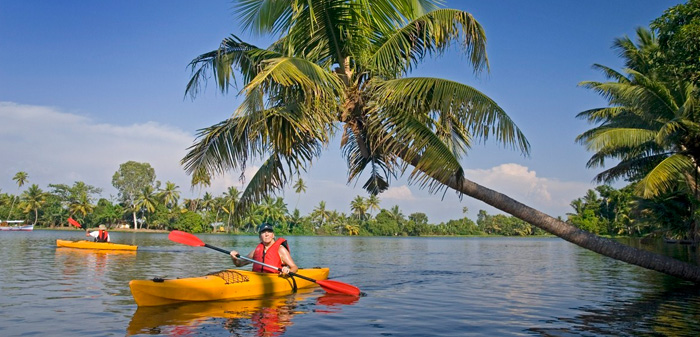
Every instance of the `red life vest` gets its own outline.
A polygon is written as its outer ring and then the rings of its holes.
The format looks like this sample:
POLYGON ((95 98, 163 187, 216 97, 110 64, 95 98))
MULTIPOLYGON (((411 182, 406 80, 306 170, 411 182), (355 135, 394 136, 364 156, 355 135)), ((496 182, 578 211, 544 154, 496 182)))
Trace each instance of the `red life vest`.
MULTIPOLYGON (((283 265, 279 255, 279 246, 282 245, 289 251, 289 248, 286 240, 282 238, 278 238, 266 251, 262 242, 256 248, 253 255, 253 259, 276 267, 280 269, 283 265)), ((258 272, 276 273, 279 271, 274 269, 266 267, 259 264, 253 264, 253 271, 258 272)))
POLYGON ((97 242, 108 242, 108 232, 104 230, 99 230, 98 235, 97 239, 96 237, 97 242))

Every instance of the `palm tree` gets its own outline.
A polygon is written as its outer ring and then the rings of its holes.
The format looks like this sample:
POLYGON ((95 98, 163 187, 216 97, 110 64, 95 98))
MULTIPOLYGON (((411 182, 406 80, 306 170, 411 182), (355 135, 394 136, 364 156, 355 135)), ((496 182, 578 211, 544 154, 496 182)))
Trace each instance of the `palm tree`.
POLYGON ((399 224, 405 220, 405 216, 404 215, 401 211, 398 205, 394 205, 389 211, 390 217, 394 220, 399 224))
MULTIPOLYGON (((153 213, 155 210, 158 203, 158 196, 151 185, 145 185, 141 190, 137 197, 135 204, 136 209, 144 212, 146 218, 148 213, 153 213)), ((148 224, 145 224, 147 229, 148 224)))
MULTIPOLYGON (((223 210, 228 214, 227 227, 227 232, 230 232, 231 228, 231 219, 234 214, 237 210, 237 205, 240 199, 240 191, 235 187, 232 186, 228 188, 227 192, 224 192, 223 199, 224 197, 224 205, 223 210)), ((240 218, 240 215, 236 214, 236 218, 240 218)))
POLYGON ((294 0, 283 2, 240 0, 237 6, 244 26, 256 33, 284 33, 268 48, 258 48, 234 36, 224 39, 218 49, 201 55, 191 62, 193 74, 185 92, 196 97, 211 73, 222 91, 227 92, 239 73, 245 99, 230 118, 200 131, 196 141, 182 161, 188 174, 203 170, 217 173, 245 168, 249 160, 261 159, 262 163, 240 198, 244 208, 283 188, 296 173, 306 171, 330 141, 338 126, 342 129, 341 147, 349 168, 349 181, 357 180, 364 172, 370 177, 362 186, 372 195, 388 189, 390 177, 403 174, 410 167, 410 181, 434 193, 449 188, 482 201, 582 247, 616 259, 683 278, 700 282, 700 268, 618 243, 581 230, 467 179, 460 162, 473 142, 491 138, 524 154, 529 154, 529 143, 510 117, 492 100, 470 86, 448 80, 405 76, 426 57, 441 54, 455 42, 462 46, 476 72, 488 68, 484 30, 469 13, 451 9, 436 9, 434 1, 389 0, 360 2, 344 0, 310 1, 294 0))
POLYGON ((256 209, 260 206, 254 204, 249 208, 245 212, 242 217, 242 222, 246 227, 243 229, 247 231, 251 230, 263 223, 264 219, 261 212, 256 209))
POLYGON ((380 199, 375 195, 371 194, 366 200, 367 204, 368 211, 369 211, 371 216, 371 214, 372 210, 377 211, 381 210, 380 209, 380 199))
POLYGON ((323 226, 330 216, 330 212, 326 209, 326 205, 325 201, 320 201, 318 206, 314 208, 311 214, 312 219, 316 220, 319 224, 317 227, 323 226))
POLYGON ((200 207, 205 213, 211 210, 213 207, 215 200, 212 195, 208 192, 205 192, 204 196, 201 198, 200 203, 201 201, 200 207))
MULTIPOLYGON (((15 174, 15 176, 11 179, 16 182, 18 186, 18 190, 26 183, 28 179, 28 175, 26 172, 20 171, 15 174)), ((8 214, 8 219, 11 219, 11 216, 15 201, 16 200, 14 196, 13 196, 10 210, 8 214)))
POLYGON ((173 182, 167 181, 166 186, 158 195, 168 209, 172 209, 178 202, 180 196, 180 192, 178 190, 179 186, 175 185, 173 182))
POLYGON ((90 197, 86 194, 80 194, 73 198, 69 201, 68 206, 69 213, 71 216, 80 215, 76 218, 80 220, 85 218, 84 217, 93 212, 95 206, 91 202, 90 197))
MULTIPOLYGON (((603 65, 596 65, 612 82, 587 81, 580 84, 603 95, 608 99, 610 107, 588 110, 577 115, 599 125, 578 136, 577 140, 595 152, 588 163, 589 167, 603 166, 605 158, 618 160, 618 164, 596 175, 597 181, 608 183, 621 178, 636 181, 636 193, 645 198, 651 198, 680 189, 686 191, 699 201, 698 184, 700 152, 700 98, 697 88, 688 81, 666 78, 667 74, 654 67, 652 57, 659 49, 655 34, 641 27, 637 32, 638 45, 634 43, 627 37, 615 41, 615 47, 625 59, 626 68, 623 74, 603 65)), ((698 240, 696 221, 692 221, 690 232, 691 239, 698 240)))
MULTIPOLYGON (((211 175, 205 169, 201 169, 196 172, 192 174, 191 183, 191 189, 193 190, 198 187, 198 197, 205 187, 211 187, 211 175)), ((197 201, 199 198, 194 200, 197 201)))
POLYGON ((356 214, 358 219, 363 220, 365 219, 365 217, 368 207, 366 200, 362 197, 358 195, 356 198, 351 201, 351 210, 352 210, 354 214, 356 214))
POLYGON ((29 189, 24 192, 21 197, 24 204, 24 212, 27 213, 33 211, 35 216, 34 225, 36 225, 38 218, 38 211, 46 202, 46 193, 39 188, 37 184, 32 184, 29 189))
POLYGON ((298 198, 297 202, 295 206, 295 210, 298 206, 298 203, 300 199, 301 193, 305 193, 307 188, 303 179, 299 178, 298 179, 294 185, 293 188, 294 186, 295 193, 299 195, 298 198))
POLYGON ((286 214, 287 216, 288 210, 286 205, 284 202, 283 198, 279 197, 275 198, 270 197, 266 197, 263 202, 259 204, 257 209, 259 213, 262 217, 264 222, 269 222, 279 224, 286 223, 287 221, 286 214))

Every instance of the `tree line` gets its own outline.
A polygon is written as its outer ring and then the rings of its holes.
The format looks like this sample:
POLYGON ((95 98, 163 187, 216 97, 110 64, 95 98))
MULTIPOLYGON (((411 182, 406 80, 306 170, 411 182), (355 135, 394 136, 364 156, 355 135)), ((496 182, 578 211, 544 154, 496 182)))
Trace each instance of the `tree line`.
MULTIPOLYGON (((118 198, 111 200, 100 197, 101 189, 79 181, 72 185, 60 184, 49 184, 46 192, 34 183, 17 195, 9 193, 0 193, 0 218, 24 220, 40 228, 68 227, 67 218, 72 217, 89 229, 103 224, 111 228, 127 227, 136 229, 181 230, 196 233, 216 232, 243 233, 253 233, 256 226, 263 222, 273 223, 279 235, 339 235, 394 236, 479 235, 500 235, 515 236, 542 235, 546 233, 514 217, 503 215, 490 215, 480 209, 476 223, 467 217, 468 208, 463 208, 464 217, 433 225, 425 213, 417 212, 405 214, 397 204, 387 209, 379 207, 380 200, 375 194, 368 197, 356 196, 350 203, 348 213, 327 209, 325 201, 321 201, 308 215, 301 215, 298 209, 291 210, 283 197, 269 197, 242 212, 236 212, 241 193, 236 187, 229 187, 222 195, 215 196, 205 191, 200 198, 181 199, 180 187, 169 181, 163 184, 156 179, 155 171, 150 164, 130 161, 121 165, 113 177, 113 184, 119 192, 118 198)), ((20 191, 29 181, 29 175, 21 170, 13 178, 20 191)), ((299 201, 306 189, 306 184, 303 179, 298 179, 293 187, 299 201)))

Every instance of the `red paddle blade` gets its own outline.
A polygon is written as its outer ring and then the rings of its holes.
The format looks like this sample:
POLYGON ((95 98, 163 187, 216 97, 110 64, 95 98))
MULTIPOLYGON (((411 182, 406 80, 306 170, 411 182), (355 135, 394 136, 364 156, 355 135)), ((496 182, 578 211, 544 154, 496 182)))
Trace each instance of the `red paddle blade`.
POLYGON ((70 217, 67 219, 70 224, 77 227, 78 228, 82 228, 82 227, 77 221, 70 217))
POLYGON ((187 245, 200 247, 206 244, 197 237, 192 234, 177 230, 173 230, 168 234, 168 239, 175 242, 187 245))
POLYGON ((344 294, 356 296, 360 296, 360 289, 352 285, 332 280, 317 280, 316 283, 320 286, 327 292, 333 294, 344 294))

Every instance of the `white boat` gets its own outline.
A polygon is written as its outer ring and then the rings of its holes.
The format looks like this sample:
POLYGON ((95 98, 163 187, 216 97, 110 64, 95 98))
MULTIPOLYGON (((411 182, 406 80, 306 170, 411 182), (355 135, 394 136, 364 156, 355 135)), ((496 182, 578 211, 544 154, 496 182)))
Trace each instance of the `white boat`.
POLYGON ((23 220, 6 220, 8 221, 4 221, 0 222, 0 231, 33 231, 34 225, 26 225, 23 220))

